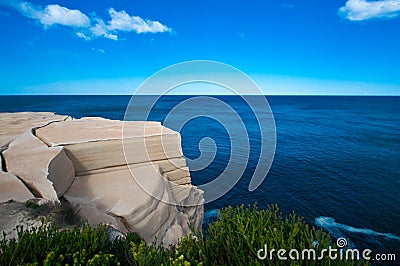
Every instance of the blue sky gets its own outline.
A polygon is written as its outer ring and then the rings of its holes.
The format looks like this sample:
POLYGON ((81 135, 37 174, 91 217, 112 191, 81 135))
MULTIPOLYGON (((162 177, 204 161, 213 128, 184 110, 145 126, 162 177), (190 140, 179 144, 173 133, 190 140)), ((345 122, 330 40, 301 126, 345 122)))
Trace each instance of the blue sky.
MULTIPOLYGON (((400 95, 400 0, 367 1, 363 0, 307 1, 256 0, 244 1, 207 0, 197 1, 130 1, 126 0, 112 1, 65 0, 37 1, 0 0, 0 33, 2 37, 0 44, 1 89, 0 94, 130 94, 149 76, 169 65, 189 60, 214 60, 229 64, 241 70, 254 79, 266 94, 303 94, 400 95)), ((218 93, 210 87, 200 93, 218 93)), ((190 94, 196 92, 189 89, 179 91, 190 94)))

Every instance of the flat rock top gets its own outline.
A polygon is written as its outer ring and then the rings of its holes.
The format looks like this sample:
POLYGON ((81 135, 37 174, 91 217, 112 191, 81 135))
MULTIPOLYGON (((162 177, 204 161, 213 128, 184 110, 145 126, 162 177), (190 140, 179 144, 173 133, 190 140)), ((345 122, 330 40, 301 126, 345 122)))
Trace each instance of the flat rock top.
POLYGON ((37 137, 50 146, 64 145, 88 142, 109 140, 127 138, 143 137, 168 134, 178 134, 177 132, 162 126, 160 122, 130 121, 108 120, 108 119, 93 117, 79 119, 50 124, 35 131, 37 137))
POLYGON ((57 121, 61 121, 65 120, 70 116, 64 115, 58 115, 54 113, 48 112, 20 112, 18 113, 0 113, 0 148, 3 148, 9 144, 13 140, 18 136, 23 133, 32 128, 43 126, 51 122, 57 121))

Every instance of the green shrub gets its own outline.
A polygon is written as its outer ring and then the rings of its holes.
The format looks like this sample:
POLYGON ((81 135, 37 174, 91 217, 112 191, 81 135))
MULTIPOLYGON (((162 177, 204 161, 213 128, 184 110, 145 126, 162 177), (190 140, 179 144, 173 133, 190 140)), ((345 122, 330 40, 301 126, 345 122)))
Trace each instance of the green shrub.
POLYGON ((155 245, 147 246, 143 240, 139 243, 131 243, 131 249, 135 261, 139 266, 152 265, 173 265, 178 266, 199 265, 203 265, 207 260, 206 255, 204 252, 204 242, 201 240, 195 240, 194 236, 190 236, 182 239, 179 245, 175 246, 172 246, 167 249, 160 246, 153 246, 155 245))
POLYGON ((14 239, 6 242, 5 235, 0 243, 0 265, 38 264, 51 265, 63 265, 67 264, 76 265, 84 265, 92 261, 96 261, 100 258, 108 258, 109 261, 113 261, 114 256, 109 256, 112 244, 109 239, 105 227, 101 226, 94 228, 85 225, 81 230, 77 228, 70 230, 58 230, 55 226, 45 225, 38 228, 34 228, 29 230, 25 230, 21 227, 17 227, 18 241, 14 239))
POLYGON ((294 213, 284 216, 277 206, 270 206, 264 210, 258 209, 256 203, 252 206, 245 207, 242 205, 234 208, 228 207, 219 212, 219 216, 217 221, 209 225, 204 244, 204 248, 206 255, 208 265, 315 265, 352 265, 356 263, 352 261, 332 261, 326 256, 321 260, 317 261, 309 260, 295 260, 280 260, 276 254, 271 259, 259 260, 256 253, 267 244, 268 250, 274 249, 276 250, 283 249, 288 250, 295 249, 301 252, 304 249, 314 249, 313 241, 318 241, 318 250, 331 246, 336 247, 332 243, 330 236, 321 229, 318 230, 313 227, 309 227, 304 221, 302 217, 298 216, 294 213))
POLYGON ((259 210, 256 205, 246 207, 242 206, 228 207, 221 210, 217 221, 209 225, 204 237, 198 237, 191 235, 182 239, 179 245, 172 246, 167 249, 160 246, 148 245, 134 233, 128 233, 125 239, 118 238, 112 242, 109 238, 106 228, 102 226, 94 228, 85 225, 82 229, 60 230, 51 226, 43 226, 36 229, 25 230, 18 226, 18 241, 12 240, 7 242, 4 238, 0 243, 0 265, 145 265, 275 265, 342 265, 367 264, 362 261, 332 261, 326 256, 321 260, 317 261, 307 260, 279 260, 276 255, 272 259, 260 260, 257 256, 257 251, 267 245, 269 250, 283 248, 287 250, 294 249, 300 250, 313 248, 314 241, 318 241, 320 250, 331 245, 335 248, 329 235, 321 230, 307 225, 302 218, 293 213, 287 216, 282 215, 277 206, 270 206, 264 210, 259 210))
POLYGON ((134 244, 138 244, 142 242, 140 241, 143 241, 137 234, 133 233, 128 233, 125 238, 117 238, 112 244, 110 251, 110 253, 115 255, 116 259, 122 264, 120 265, 136 265, 133 254, 130 249, 131 245, 134 244))

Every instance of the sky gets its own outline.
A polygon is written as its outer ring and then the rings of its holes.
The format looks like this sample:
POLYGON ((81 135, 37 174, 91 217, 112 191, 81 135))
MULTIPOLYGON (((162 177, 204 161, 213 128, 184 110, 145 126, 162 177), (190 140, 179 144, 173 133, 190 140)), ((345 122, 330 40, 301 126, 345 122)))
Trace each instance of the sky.
MULTIPOLYGON (((21 1, 15 0, 0 0, 0 74, 2 95, 35 94, 132 94, 145 79, 160 70, 171 65, 190 60, 210 60, 226 63, 246 73, 258 84, 264 94, 293 95, 400 95, 400 0, 367 1, 363 0, 302 1, 292 0, 229 0, 159 1, 119 0, 90 1, 86 0, 21 1)), ((176 94, 225 94, 212 86, 205 86, 202 91, 197 87, 180 89, 176 94)))

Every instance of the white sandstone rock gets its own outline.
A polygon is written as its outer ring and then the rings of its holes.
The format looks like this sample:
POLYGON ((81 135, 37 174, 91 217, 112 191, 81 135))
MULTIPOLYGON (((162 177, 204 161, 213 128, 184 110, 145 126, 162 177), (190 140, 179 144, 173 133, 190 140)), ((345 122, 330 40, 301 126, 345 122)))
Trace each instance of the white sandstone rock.
POLYGON ((41 141, 32 134, 30 129, 10 143, 8 149, 2 152, 7 165, 7 171, 21 178, 24 182, 36 196, 50 201, 59 202, 58 197, 62 196, 74 180, 75 175, 72 163, 66 156, 62 147, 48 147, 41 141))
MULTIPOLYGON (((172 224, 179 220, 180 213, 175 206, 162 201, 173 201, 172 197, 173 191, 168 187, 169 183, 161 177, 157 166, 149 165, 133 168, 131 168, 134 178, 128 168, 120 170, 77 177, 75 182, 64 196, 72 204, 78 207, 80 215, 84 217, 94 226, 105 222, 110 224, 123 232, 130 231, 137 232, 147 243, 151 243, 157 239, 159 243, 163 242, 165 234, 172 224), (107 219, 98 215, 100 213, 108 215, 107 219)), ((170 234, 167 242, 172 243, 170 234)), ((182 232, 181 225, 176 224, 175 227, 179 226, 182 232)), ((182 234, 176 237, 180 238, 182 234)))
MULTIPOLYGON (((34 196, 27 188, 17 177, 10 173, 5 172, 1 170, 0 171, 0 203, 10 201, 8 200, 13 200, 21 202, 24 202, 30 199, 34 199, 34 196)), ((2 160, 0 156, 0 165, 2 162, 2 160)))
POLYGON ((23 133, 34 128, 40 127, 52 122, 57 121, 62 121, 70 119, 70 116, 61 115, 57 115, 53 113, 47 112, 24 112, 20 113, 0 113, 0 149, 5 149, 10 142, 18 136, 23 133))
POLYGON ((169 247, 167 246, 179 244, 178 243, 179 239, 181 239, 183 236, 183 231, 181 226, 176 224, 175 224, 168 229, 163 240, 163 245, 169 247))
POLYGON ((181 237, 190 234, 189 223, 200 230, 204 213, 203 206, 204 201, 203 192, 191 184, 190 173, 182 152, 180 134, 163 126, 158 122, 149 122, 133 121, 127 122, 97 118, 71 119, 67 116, 59 116, 49 113, 16 113, 14 114, 0 114, 0 151, 5 159, 8 173, 0 172, 0 201, 11 198, 22 201, 36 196, 46 200, 56 201, 63 195, 91 225, 108 224, 117 230, 125 233, 129 231, 136 232, 149 244, 154 241, 167 247, 178 242, 181 237))
POLYGON ((167 177, 171 176, 171 180, 176 181, 183 179, 187 182, 190 175, 185 162, 180 144, 181 139, 179 133, 164 127, 158 122, 151 122, 131 121, 127 122, 111 120, 99 118, 84 118, 60 123, 54 123, 36 130, 36 136, 50 146, 64 146, 67 155, 73 162, 77 176, 85 175, 93 173, 97 171, 108 171, 107 169, 115 167, 123 167, 128 163, 129 165, 153 162, 159 164, 163 173, 165 172, 167 177), (69 131, 69 135, 64 133, 69 131))

